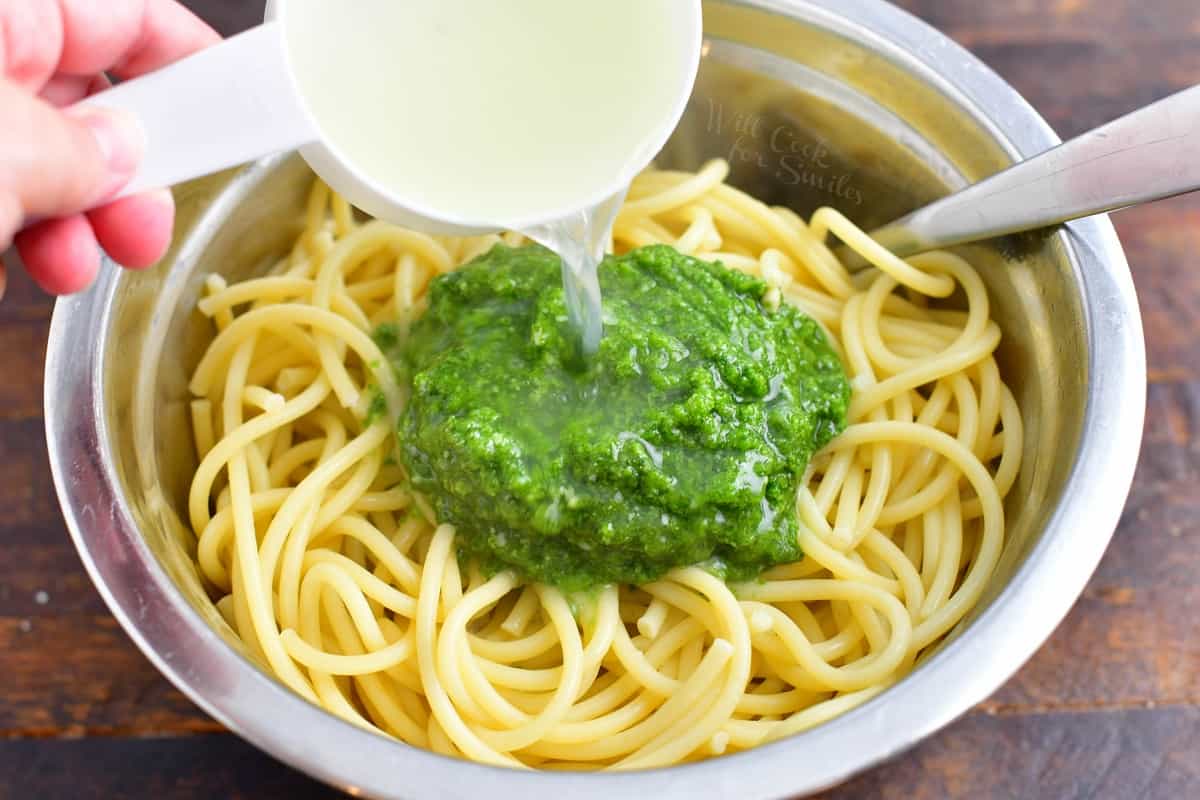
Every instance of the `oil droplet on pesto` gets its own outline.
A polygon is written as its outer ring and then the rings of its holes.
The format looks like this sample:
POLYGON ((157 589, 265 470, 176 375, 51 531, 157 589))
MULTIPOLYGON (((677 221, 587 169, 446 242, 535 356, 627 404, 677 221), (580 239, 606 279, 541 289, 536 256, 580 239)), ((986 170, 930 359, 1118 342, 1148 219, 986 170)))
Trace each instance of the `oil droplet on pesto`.
POLYGON ((645 583, 680 565, 708 564, 732 580, 751 578, 769 566, 798 560, 796 491, 810 456, 844 428, 850 389, 844 370, 817 323, 796 309, 775 303, 762 280, 655 245, 602 261, 599 274, 604 300, 604 335, 597 354, 583 359, 567 315, 558 257, 540 247, 509 248, 499 245, 466 266, 436 278, 430 285, 428 309, 402 341, 391 341, 389 356, 411 388, 411 398, 397 425, 400 457, 416 489, 428 495, 440 520, 455 525, 462 553, 489 571, 511 568, 524 577, 576 591, 607 583, 645 583))

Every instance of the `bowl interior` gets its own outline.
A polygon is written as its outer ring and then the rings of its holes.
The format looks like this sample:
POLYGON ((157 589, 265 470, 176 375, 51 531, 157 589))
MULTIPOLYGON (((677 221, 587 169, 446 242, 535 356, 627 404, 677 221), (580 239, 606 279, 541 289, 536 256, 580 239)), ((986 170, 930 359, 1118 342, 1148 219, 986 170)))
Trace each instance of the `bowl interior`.
MULTIPOLYGON (((880 224, 1011 163, 1011 151, 980 111, 931 82, 916 62, 847 34, 839 17, 817 13, 802 23, 736 3, 706 3, 707 41, 699 81, 685 117, 657 162, 662 167, 693 169, 715 156, 732 162, 731 182, 766 202, 788 206, 805 216, 821 205, 832 205, 866 228, 880 224)), ((189 428, 187 380, 214 331, 194 307, 205 277, 213 272, 233 281, 260 273, 296 236, 311 173, 299 156, 280 156, 239 171, 196 182, 178 189, 179 221, 172 251, 161 267, 142 273, 124 273, 114 283, 103 361, 103 406, 113 464, 145 542, 193 606, 233 648, 246 652, 213 607, 191 560, 196 541, 184 522, 187 490, 196 459, 189 428)), ((1078 448, 1087 390, 1087 332, 1078 271, 1058 236, 994 241, 959 249, 977 266, 990 291, 992 314, 1004 332, 998 362, 1026 418, 1023 470, 1006 504, 1008 540, 997 573, 979 606, 951 635, 961 636, 1024 561, 1058 503, 1078 448)))

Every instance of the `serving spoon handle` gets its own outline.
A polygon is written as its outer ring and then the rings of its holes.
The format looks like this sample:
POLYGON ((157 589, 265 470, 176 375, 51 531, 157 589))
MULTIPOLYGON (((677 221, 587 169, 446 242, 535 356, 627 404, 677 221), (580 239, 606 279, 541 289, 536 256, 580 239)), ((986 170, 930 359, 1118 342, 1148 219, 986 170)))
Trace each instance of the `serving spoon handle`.
POLYGON ((1093 130, 920 209, 871 233, 872 237, 901 257, 937 248, 1039 228, 1200 189, 1200 85, 1175 94, 1093 130))

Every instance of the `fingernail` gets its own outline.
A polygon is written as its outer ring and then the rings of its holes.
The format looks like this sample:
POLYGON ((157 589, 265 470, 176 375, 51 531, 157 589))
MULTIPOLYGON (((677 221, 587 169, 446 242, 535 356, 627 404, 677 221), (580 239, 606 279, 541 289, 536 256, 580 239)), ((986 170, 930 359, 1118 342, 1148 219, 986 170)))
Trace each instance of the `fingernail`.
POLYGON ((146 144, 144 130, 136 117, 128 112, 112 109, 83 106, 74 111, 74 115, 88 128, 94 137, 108 170, 108 178, 100 194, 100 200, 111 197, 135 175, 144 153, 146 144))
POLYGON ((174 199, 172 190, 169 188, 161 188, 144 192, 144 196, 148 199, 163 206, 174 207, 174 199))

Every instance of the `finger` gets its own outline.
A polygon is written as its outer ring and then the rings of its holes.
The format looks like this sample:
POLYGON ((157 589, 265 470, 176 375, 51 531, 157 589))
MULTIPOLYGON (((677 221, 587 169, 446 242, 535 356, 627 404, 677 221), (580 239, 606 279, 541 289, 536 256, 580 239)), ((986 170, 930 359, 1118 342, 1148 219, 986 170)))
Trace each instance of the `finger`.
POLYGON ((28 273, 45 291, 56 295, 73 293, 85 289, 94 279, 100 265, 100 248, 90 225, 83 215, 75 215, 40 223, 18 234, 15 240, 15 244, 28 273))
POLYGON ((125 267, 136 269, 146 268, 159 261, 170 244, 174 220, 174 202, 170 190, 159 190, 124 198, 87 213, 87 217, 99 243, 108 256, 125 267))
POLYGON ((0 127, 0 194, 14 198, 24 215, 59 216, 91 208, 112 195, 133 176, 144 149, 144 135, 136 120, 127 115, 96 108, 78 108, 62 111, 0 78, 0 103, 4 116, 4 125, 0 127))
POLYGON ((62 51, 57 71, 86 76, 107 70, 124 79, 150 72, 217 42, 221 36, 175 0, 59 0, 62 17, 62 51))
POLYGON ((220 36, 197 17, 174 0, 86 0, 0 0, 0 76, 31 92, 38 92, 55 73, 91 75, 110 70, 122 78, 133 77, 159 68, 218 41, 220 36))
POLYGON ((72 105, 98 92, 111 87, 111 82, 102 74, 92 76, 60 74, 53 76, 42 87, 38 94, 42 99, 54 106, 60 108, 72 105))
POLYGON ((64 33, 62 14, 57 2, 29 2, 25 0, 0 0, 0 78, 6 78, 27 91, 37 92, 55 72, 62 50, 64 33))
POLYGON ((53 106, 60 108, 71 105, 85 98, 92 78, 88 76, 61 75, 53 75, 41 88, 38 92, 38 96, 53 106))
POLYGON ((0 300, 2 300, 6 291, 7 275, 6 266, 3 257, 0 255, 0 300))

